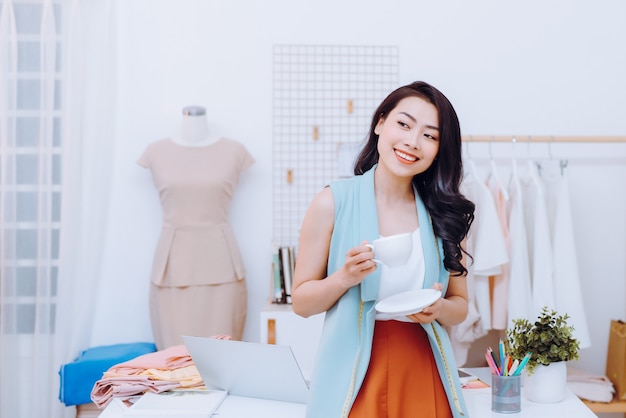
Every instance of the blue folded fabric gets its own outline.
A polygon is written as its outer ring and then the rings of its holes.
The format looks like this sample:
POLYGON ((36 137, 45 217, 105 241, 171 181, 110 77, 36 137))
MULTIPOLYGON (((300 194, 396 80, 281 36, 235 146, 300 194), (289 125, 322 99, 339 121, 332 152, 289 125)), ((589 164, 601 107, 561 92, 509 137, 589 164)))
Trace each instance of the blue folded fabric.
POLYGON ((103 373, 113 366, 135 358, 144 354, 157 351, 155 344, 150 342, 136 342, 94 347, 85 350, 72 362, 61 366, 59 371, 60 383, 59 400, 67 406, 82 404, 91 402, 91 392, 95 383, 102 378, 103 373))

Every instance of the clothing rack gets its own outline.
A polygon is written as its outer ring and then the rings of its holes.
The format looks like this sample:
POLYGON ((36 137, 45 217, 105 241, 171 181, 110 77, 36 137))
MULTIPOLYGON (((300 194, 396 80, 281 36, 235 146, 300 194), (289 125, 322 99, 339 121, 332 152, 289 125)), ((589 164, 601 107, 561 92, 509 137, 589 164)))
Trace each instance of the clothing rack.
MULTIPOLYGON (((462 136, 462 140, 467 148, 467 155, 473 159, 479 161, 505 160, 501 157, 495 157, 492 153, 492 144, 513 144, 522 145, 526 148, 530 149, 532 144, 545 144, 548 148, 548 154, 547 158, 553 159, 552 144, 590 144, 594 143, 599 144, 626 144, 626 136, 620 135, 611 136, 599 135, 572 136, 562 135, 483 135, 471 135, 467 134, 462 136), (473 143, 478 144, 488 144, 489 148, 489 154, 487 157, 481 156, 471 156, 470 146, 468 146, 473 143)), ((614 154, 610 156, 603 156, 596 158, 592 156, 585 154, 585 156, 569 156, 564 161, 575 161, 586 164, 609 164, 622 165, 626 163, 626 159, 620 152, 618 155, 614 154)))
POLYGON ((467 142, 504 142, 509 143, 513 142, 534 143, 590 143, 594 142, 601 143, 626 143, 626 136, 605 136, 601 135, 593 136, 589 135, 585 136, 577 136, 557 135, 553 136, 547 135, 462 135, 462 141, 467 142))

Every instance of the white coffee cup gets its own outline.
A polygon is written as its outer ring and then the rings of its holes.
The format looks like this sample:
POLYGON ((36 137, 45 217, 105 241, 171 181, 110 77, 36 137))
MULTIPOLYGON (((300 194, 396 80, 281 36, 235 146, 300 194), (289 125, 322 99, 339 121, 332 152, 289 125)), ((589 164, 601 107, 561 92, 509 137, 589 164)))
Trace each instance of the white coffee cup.
POLYGON ((407 263, 411 255, 413 247, 413 240, 412 233, 409 232, 380 238, 375 240, 371 244, 367 244, 375 254, 375 258, 373 261, 384 264, 389 267, 397 267, 407 263))

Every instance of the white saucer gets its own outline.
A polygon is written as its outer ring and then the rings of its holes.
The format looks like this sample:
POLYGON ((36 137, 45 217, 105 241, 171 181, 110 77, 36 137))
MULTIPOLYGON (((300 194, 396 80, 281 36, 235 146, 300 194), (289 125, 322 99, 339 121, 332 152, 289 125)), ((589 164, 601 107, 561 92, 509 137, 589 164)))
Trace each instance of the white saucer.
POLYGON ((378 302, 375 307, 378 312, 386 314, 396 315, 398 316, 409 315, 420 312, 424 308, 434 303, 437 299, 441 297, 441 291, 433 289, 419 289, 400 293, 386 298, 378 302))

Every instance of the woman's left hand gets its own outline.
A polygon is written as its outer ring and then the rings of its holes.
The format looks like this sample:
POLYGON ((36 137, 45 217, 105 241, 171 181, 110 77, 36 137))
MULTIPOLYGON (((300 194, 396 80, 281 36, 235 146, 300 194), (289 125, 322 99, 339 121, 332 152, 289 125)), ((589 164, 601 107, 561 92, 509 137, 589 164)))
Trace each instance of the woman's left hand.
MULTIPOLYGON (((406 316, 413 321, 418 323, 427 324, 432 322, 436 320, 439 316, 442 306, 443 302, 443 298, 441 297, 434 302, 417 313, 406 316)), ((443 287, 441 283, 435 283, 432 288, 438 290, 442 291, 443 287)))

